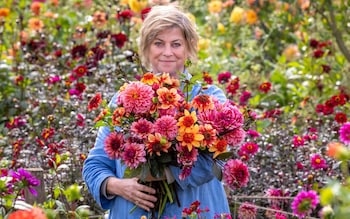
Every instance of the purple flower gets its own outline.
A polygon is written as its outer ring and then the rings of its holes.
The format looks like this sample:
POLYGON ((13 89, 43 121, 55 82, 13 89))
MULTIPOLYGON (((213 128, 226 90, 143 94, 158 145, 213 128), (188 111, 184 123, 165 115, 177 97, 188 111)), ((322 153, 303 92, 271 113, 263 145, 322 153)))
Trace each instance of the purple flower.
POLYGON ((16 182, 22 182, 23 186, 28 188, 31 193, 35 196, 37 196, 37 192, 36 191, 33 187, 39 186, 40 184, 40 180, 38 180, 35 176, 31 175, 31 173, 27 171, 22 168, 19 168, 17 172, 13 171, 12 170, 11 175, 16 182))
POLYGON ((345 123, 340 129, 339 132, 340 136, 340 140, 345 144, 350 144, 350 122, 345 123))
POLYGON ((312 190, 308 191, 301 191, 294 199, 291 206, 294 214, 300 218, 302 218, 311 213, 313 209, 315 209, 319 202, 319 200, 318 196, 316 192, 312 190))

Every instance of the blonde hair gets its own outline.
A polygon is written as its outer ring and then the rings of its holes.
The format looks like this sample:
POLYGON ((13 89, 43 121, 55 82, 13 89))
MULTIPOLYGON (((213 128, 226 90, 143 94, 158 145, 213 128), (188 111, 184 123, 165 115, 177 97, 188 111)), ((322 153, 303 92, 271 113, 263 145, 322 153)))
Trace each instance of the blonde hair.
POLYGON ((198 36, 195 25, 183 11, 179 7, 172 5, 160 5, 152 7, 151 11, 147 14, 140 31, 139 48, 139 54, 141 61, 145 66, 146 68, 150 68, 150 62, 148 56, 149 48, 151 44, 160 32, 166 29, 176 27, 180 28, 186 41, 186 46, 188 53, 188 57, 191 61, 195 61, 197 58, 197 46, 199 37, 198 36))

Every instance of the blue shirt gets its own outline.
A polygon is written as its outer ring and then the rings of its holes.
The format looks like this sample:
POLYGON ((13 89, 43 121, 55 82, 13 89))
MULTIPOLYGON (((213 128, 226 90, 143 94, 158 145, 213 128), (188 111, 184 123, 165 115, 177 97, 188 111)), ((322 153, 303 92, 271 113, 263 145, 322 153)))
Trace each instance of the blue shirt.
MULTIPOLYGON (((167 203, 161 218, 175 218, 180 219, 184 208, 190 207, 191 203, 199 200, 201 209, 208 208, 209 212, 201 214, 209 219, 213 219, 215 214, 228 213, 230 212, 226 194, 224 190, 222 182, 217 179, 212 172, 213 161, 202 155, 200 155, 195 163, 190 176, 183 180, 178 179, 181 171, 180 167, 170 166, 171 170, 176 182, 176 190, 179 202, 182 205, 179 207, 176 201, 173 203, 167 203)), ((84 164, 83 169, 83 178, 87 185, 90 192, 98 204, 104 209, 110 209, 109 218, 118 219, 138 219, 143 215, 148 216, 149 212, 142 209, 138 208, 130 214, 129 211, 134 207, 134 203, 130 202, 119 196, 109 199, 101 193, 101 186, 104 180, 112 176, 119 178, 123 178, 124 173, 126 166, 121 164, 121 160, 113 160, 108 157, 104 150, 104 141, 110 132, 109 127, 101 127, 98 132, 95 144, 84 164)), ((201 85, 197 84, 192 89, 191 96, 197 95, 199 92, 214 96, 218 98, 221 103, 227 100, 222 90, 215 86, 209 85, 207 89, 201 90, 201 85)), ((117 95, 114 95, 111 102, 115 101, 117 95)))

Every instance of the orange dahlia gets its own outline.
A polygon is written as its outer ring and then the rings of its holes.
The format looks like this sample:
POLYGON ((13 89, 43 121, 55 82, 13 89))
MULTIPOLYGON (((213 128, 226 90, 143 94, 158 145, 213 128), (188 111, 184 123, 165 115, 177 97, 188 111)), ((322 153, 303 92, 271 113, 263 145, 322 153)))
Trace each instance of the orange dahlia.
POLYGON ((169 89, 164 87, 163 88, 159 88, 157 91, 159 103, 161 104, 160 108, 163 109, 167 109, 172 108, 177 105, 177 104, 181 98, 182 97, 178 94, 177 89, 173 88, 169 89))
POLYGON ((28 25, 31 30, 37 31, 41 31, 44 26, 44 25, 43 21, 38 18, 30 18, 28 22, 28 25))
POLYGON ((152 85, 156 83, 159 83, 159 81, 157 77, 152 73, 150 72, 148 72, 144 74, 141 80, 141 82, 146 83, 144 84, 152 85))
POLYGON ((179 127, 179 131, 182 132, 186 131, 186 129, 190 128, 197 122, 197 118, 195 110, 190 113, 188 110, 184 110, 184 116, 180 118, 179 119, 177 124, 179 127))
POLYGON ((200 132, 204 137, 203 141, 202 142, 202 146, 208 147, 212 146, 217 139, 216 133, 216 129, 215 129, 209 124, 205 124, 204 126, 200 126, 200 132))
POLYGON ((187 147, 189 151, 192 151, 192 147, 200 147, 200 143, 204 138, 204 136, 199 132, 199 128, 200 129, 198 125, 195 125, 182 131, 179 131, 179 135, 176 138, 180 143, 183 147, 187 147))
POLYGON ((215 159, 218 155, 227 151, 227 141, 223 139, 218 139, 215 144, 210 147, 209 148, 209 152, 214 152, 213 158, 215 159))
POLYGON ((200 112, 202 112, 206 110, 210 110, 214 109, 214 104, 211 96, 204 94, 196 96, 192 101, 192 104, 194 108, 198 110, 200 112))
POLYGON ((147 148, 147 152, 151 155, 154 153, 159 156, 161 156, 160 152, 164 152, 168 153, 168 150, 171 146, 171 142, 168 142, 167 139, 160 134, 158 133, 153 134, 149 134, 148 137, 148 143, 146 144, 147 148))

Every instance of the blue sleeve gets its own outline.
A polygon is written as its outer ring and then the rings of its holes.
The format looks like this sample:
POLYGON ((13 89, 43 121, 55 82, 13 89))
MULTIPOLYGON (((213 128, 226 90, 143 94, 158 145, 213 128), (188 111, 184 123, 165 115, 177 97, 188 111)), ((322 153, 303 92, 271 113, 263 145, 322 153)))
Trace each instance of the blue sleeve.
MULTIPOLYGON (((181 173, 181 169, 172 165, 170 168, 177 182, 182 189, 185 189, 189 187, 194 187, 199 186, 212 180, 215 176, 213 173, 213 159, 208 155, 200 154, 197 160, 194 164, 191 174, 186 179, 182 180, 179 179, 179 174, 181 173)), ((198 94, 202 93, 214 96, 223 104, 227 99, 224 93, 221 89, 214 85, 208 85, 206 89, 200 89, 202 88, 200 84, 196 84, 193 88, 191 94, 192 98, 198 94)))
MULTIPOLYGON (((108 206, 112 203, 109 199, 105 198, 100 191, 103 181, 109 177, 113 176, 116 177, 116 160, 113 160, 108 157, 104 150, 104 143, 105 139, 110 133, 109 127, 100 127, 97 136, 94 147, 89 153, 88 158, 85 160, 82 172, 83 178, 90 192, 93 196, 96 201, 102 208, 107 209, 111 206, 108 206)), ((111 106, 116 100, 116 95, 114 95, 109 105, 111 106)))
POLYGON ((202 89, 202 86, 199 84, 195 84, 193 87, 192 91, 190 95, 191 95, 191 99, 193 99, 193 97, 201 93, 203 94, 207 94, 213 96, 214 96, 222 103, 224 103, 227 99, 225 94, 222 89, 214 85, 210 85, 206 86, 206 89, 202 89))
POLYGON ((83 179, 88 187, 89 190, 98 204, 104 209, 108 209, 111 202, 102 195, 100 191, 103 181, 107 178, 115 175, 116 169, 116 165, 114 160, 109 159, 104 150, 104 140, 110 132, 108 127, 101 127, 98 132, 98 133, 94 147, 89 153, 88 158, 85 160, 82 173, 83 175, 83 179))

